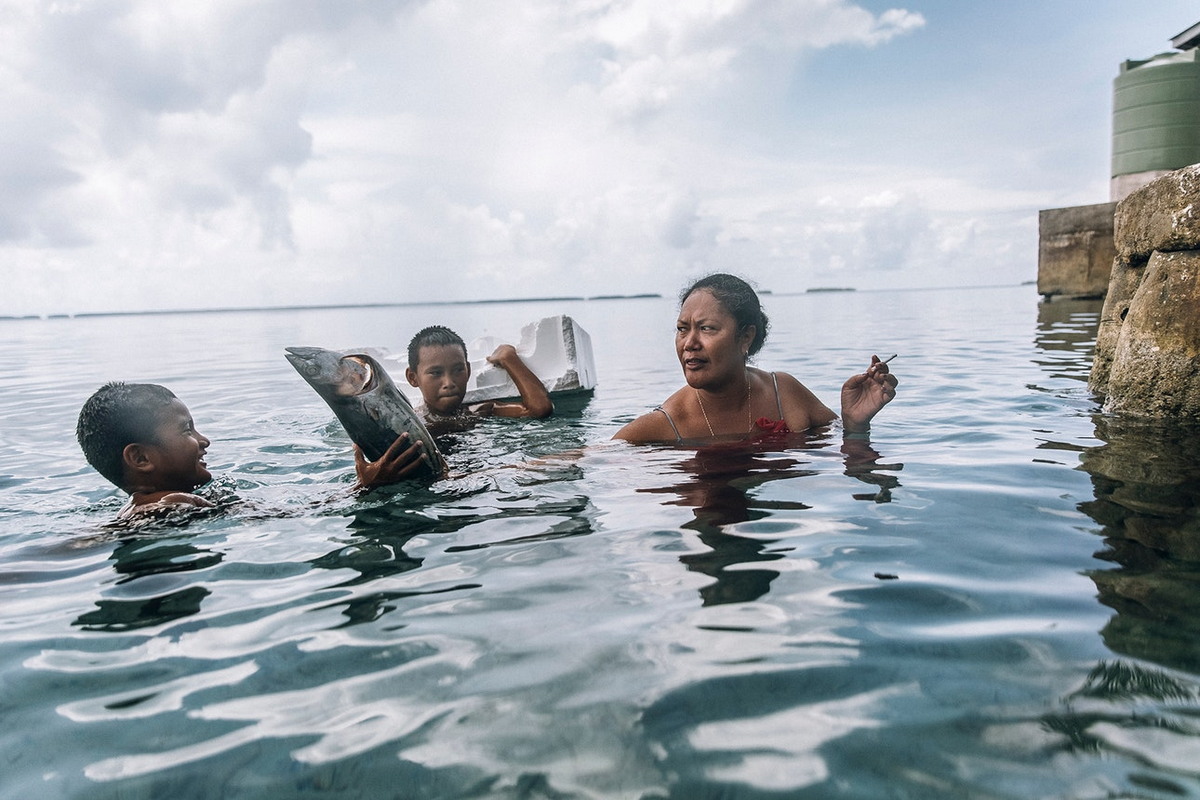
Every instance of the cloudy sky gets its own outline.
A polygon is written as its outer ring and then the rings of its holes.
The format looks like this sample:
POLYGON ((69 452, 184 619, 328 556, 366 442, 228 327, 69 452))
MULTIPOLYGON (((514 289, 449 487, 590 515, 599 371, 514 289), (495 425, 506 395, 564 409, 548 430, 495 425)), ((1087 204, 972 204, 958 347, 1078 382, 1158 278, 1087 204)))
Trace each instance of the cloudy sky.
POLYGON ((1016 283, 1036 277, 1037 209, 1108 201, 1111 83, 1122 61, 1169 50, 1171 37, 1200 19, 1196 3, 1179 0, 910 0, 343 0, 0 0, 0 314, 15 314, 657 292, 674 294, 685 279, 716 269, 735 271, 781 293, 821 285, 888 288, 1016 283))

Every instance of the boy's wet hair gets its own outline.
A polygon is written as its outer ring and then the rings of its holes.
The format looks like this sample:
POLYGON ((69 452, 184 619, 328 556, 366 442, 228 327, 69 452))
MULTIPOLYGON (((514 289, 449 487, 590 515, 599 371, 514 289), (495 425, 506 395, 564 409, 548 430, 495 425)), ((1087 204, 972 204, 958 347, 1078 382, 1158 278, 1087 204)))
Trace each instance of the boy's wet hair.
POLYGON ((769 327, 769 320, 762 308, 757 293, 746 281, 734 275, 723 273, 715 273, 698 280, 682 292, 680 298, 680 306, 684 303, 690 295, 699 290, 708 290, 720 304, 735 320, 740 331, 749 325, 754 325, 756 329, 755 336, 748 349, 748 355, 753 356, 760 350, 766 338, 769 327))
POLYGON ((465 360, 467 355, 465 343, 459 335, 445 326, 435 325, 424 328, 416 333, 408 345, 408 367, 415 371, 419 363, 420 348, 427 346, 439 346, 456 345, 462 348, 465 360))
POLYGON ((123 453, 126 446, 133 443, 153 443, 163 408, 177 398, 172 392, 160 385, 111 382, 98 389, 84 404, 79 415, 76 432, 77 439, 89 464, 104 477, 123 489, 124 468, 123 453))

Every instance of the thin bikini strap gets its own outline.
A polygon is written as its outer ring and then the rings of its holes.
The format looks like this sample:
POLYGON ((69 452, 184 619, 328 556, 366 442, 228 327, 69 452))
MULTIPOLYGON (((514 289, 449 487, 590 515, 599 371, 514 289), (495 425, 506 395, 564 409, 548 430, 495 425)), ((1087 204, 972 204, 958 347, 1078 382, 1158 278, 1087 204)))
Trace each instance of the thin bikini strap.
POLYGON ((781 402, 781 398, 779 392, 777 374, 773 371, 771 374, 773 380, 777 403, 777 408, 780 420, 784 420, 784 415, 781 402))
POLYGON ((677 442, 681 442, 682 438, 680 435, 675 423, 667 411, 662 406, 658 406, 653 409, 662 413, 663 413, 675 434, 677 442))

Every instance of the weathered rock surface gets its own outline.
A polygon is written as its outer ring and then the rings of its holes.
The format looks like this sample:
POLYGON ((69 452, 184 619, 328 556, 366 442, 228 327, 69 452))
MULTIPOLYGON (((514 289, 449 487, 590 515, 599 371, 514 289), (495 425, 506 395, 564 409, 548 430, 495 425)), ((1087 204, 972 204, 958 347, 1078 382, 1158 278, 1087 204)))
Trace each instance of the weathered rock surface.
POLYGON ((1176 251, 1200 249, 1200 163, 1164 175, 1131 194, 1116 207, 1114 218, 1114 235, 1117 259, 1130 265, 1144 264, 1154 251, 1176 251))
POLYGON ((1102 310, 1089 380, 1089 388, 1095 393, 1106 394, 1110 370, 1118 339, 1128 312, 1130 303, 1144 273, 1144 265, 1133 267, 1116 258, 1112 266, 1110 281, 1102 310))
POLYGON ((1200 163, 1169 173, 1139 189, 1117 205, 1114 217, 1114 239, 1116 252, 1102 313, 1089 387, 1105 397, 1105 411, 1169 418, 1200 419, 1200 163))
POLYGON ((1127 312, 1117 334, 1107 378, 1105 410, 1157 416, 1200 418, 1200 260, 1200 249, 1184 252, 1155 252, 1151 257, 1129 301, 1127 312))

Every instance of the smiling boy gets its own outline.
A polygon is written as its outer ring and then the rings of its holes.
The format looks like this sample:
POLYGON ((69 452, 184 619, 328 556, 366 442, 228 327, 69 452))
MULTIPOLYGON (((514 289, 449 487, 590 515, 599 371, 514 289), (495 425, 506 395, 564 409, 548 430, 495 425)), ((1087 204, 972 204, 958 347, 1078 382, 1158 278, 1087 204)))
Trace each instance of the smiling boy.
POLYGON ((155 384, 111 382, 100 388, 86 401, 79 414, 76 435, 87 461, 103 476, 130 495, 130 502, 117 517, 122 519, 141 514, 159 512, 175 506, 213 507, 213 503, 192 492, 212 479, 204 459, 210 440, 197 431, 187 407, 166 388, 155 384))
POLYGON ((427 423, 435 430, 455 429, 480 417, 493 416, 521 418, 544 418, 553 414, 553 404, 544 385, 521 359, 512 345, 501 345, 487 358, 488 362, 505 370, 512 379, 521 398, 519 403, 487 402, 470 407, 464 406, 463 402, 471 372, 464 341, 453 331, 443 326, 430 326, 419 331, 408 345, 408 367, 405 374, 409 384, 419 389, 422 395, 427 423))
MULTIPOLYGON (((178 507, 214 507, 214 503, 192 492, 212 479, 204 459, 210 440, 197 431, 188 408, 169 390, 157 384, 111 382, 101 387, 83 404, 77 423, 76 436, 87 460, 101 475, 130 495, 130 502, 118 515, 118 519, 165 512, 178 507)), ((398 437, 381 457, 370 463, 355 445, 356 487, 362 489, 398 482, 417 474, 422 465, 420 443, 410 444, 407 432, 398 437)))

